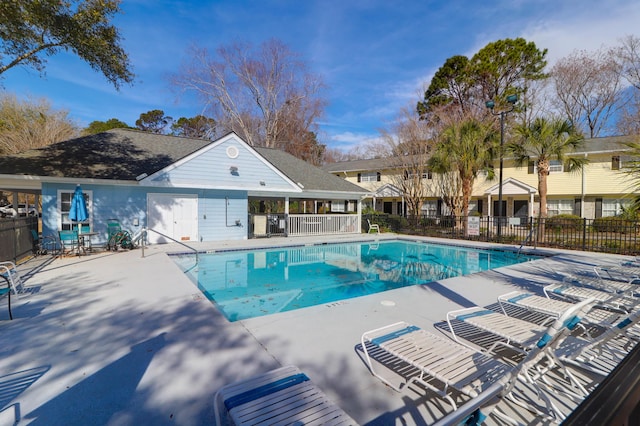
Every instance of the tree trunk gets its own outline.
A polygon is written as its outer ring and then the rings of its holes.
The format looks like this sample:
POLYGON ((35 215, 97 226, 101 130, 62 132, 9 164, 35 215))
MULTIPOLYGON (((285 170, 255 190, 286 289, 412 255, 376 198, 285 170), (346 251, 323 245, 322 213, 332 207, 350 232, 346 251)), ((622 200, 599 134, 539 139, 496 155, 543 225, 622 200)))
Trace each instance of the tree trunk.
POLYGON ((538 189, 540 200, 539 222, 538 225, 538 242, 545 242, 545 223, 547 216, 547 177, 549 173, 548 169, 548 162, 546 163, 547 167, 541 167, 542 162, 540 162, 538 169, 538 189))

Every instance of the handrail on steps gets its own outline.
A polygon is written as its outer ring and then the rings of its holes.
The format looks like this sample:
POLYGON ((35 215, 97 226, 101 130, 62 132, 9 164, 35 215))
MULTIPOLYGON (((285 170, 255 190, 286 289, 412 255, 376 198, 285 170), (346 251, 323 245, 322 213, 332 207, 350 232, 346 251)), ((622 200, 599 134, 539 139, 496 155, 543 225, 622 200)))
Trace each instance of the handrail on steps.
MULTIPOLYGON (((534 226, 531 222, 530 230, 529 234, 527 236, 524 241, 521 242, 520 246, 517 251, 517 255, 519 256, 521 252, 523 247, 531 238, 537 230, 537 226, 534 226)), ((534 248, 536 248, 535 242, 534 244, 534 248)), ((536 241, 538 240, 533 240, 536 241)))
MULTIPOLYGON (((154 229, 142 228, 141 234, 147 235, 149 231, 154 232, 159 235, 170 240, 179 244, 194 252, 195 256, 196 264, 198 261, 198 251, 194 248, 184 243, 166 235, 154 229)), ((142 253, 142 257, 144 257, 145 238, 141 238, 142 244, 141 243, 142 253)))

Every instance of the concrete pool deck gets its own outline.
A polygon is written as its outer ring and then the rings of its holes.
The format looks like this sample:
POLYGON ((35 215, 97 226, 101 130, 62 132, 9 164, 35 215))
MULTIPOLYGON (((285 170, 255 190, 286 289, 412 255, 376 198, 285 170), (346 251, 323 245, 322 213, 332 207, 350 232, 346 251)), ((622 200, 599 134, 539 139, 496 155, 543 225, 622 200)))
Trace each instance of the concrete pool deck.
MULTIPOLYGON (((19 266, 26 286, 17 299, 12 297, 14 321, 7 320, 6 299, 2 299, 0 366, 0 424, 49 425, 194 425, 213 424, 213 395, 220 386, 280 366, 294 363, 354 419, 364 425, 423 425, 442 415, 427 402, 430 394, 396 393, 370 374, 357 349, 364 331, 402 320, 436 331, 432 324, 443 321, 448 310, 475 305, 485 306, 496 302, 496 296, 517 289, 539 290, 553 279, 553 272, 570 272, 597 264, 618 263, 623 256, 543 249, 556 256, 500 269, 289 312, 229 323, 165 254, 185 251, 184 247, 170 244, 147 247, 142 258, 140 249, 124 252, 104 252, 76 258, 40 257, 19 266)), ((378 237, 364 235, 355 237, 267 239, 192 244, 198 250, 262 247, 374 239, 378 237)), ((424 238, 415 239, 461 245, 467 242, 424 238)), ((472 246, 493 247, 497 245, 476 243, 472 246)), ((379 238, 398 237, 384 234, 379 238)))

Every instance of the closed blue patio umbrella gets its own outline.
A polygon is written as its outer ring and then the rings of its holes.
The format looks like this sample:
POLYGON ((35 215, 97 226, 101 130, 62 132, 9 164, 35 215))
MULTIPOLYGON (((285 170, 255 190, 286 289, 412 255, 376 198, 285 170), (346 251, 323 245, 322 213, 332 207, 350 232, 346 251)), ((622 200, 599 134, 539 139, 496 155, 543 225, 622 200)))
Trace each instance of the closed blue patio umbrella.
POLYGON ((88 212, 85 199, 80 185, 77 185, 73 196, 71 202, 69 213, 69 220, 73 222, 82 222, 88 220, 88 212))

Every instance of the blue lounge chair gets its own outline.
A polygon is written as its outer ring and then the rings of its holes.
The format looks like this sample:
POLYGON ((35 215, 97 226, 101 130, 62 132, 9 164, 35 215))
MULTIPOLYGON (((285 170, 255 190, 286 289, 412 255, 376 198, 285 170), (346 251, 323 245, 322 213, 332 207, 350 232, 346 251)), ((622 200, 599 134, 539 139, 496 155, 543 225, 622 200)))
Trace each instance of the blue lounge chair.
POLYGON ((238 425, 354 425, 358 424, 335 404, 296 367, 292 366, 287 366, 225 386, 218 391, 214 398, 214 407, 217 425, 231 424, 238 425))

